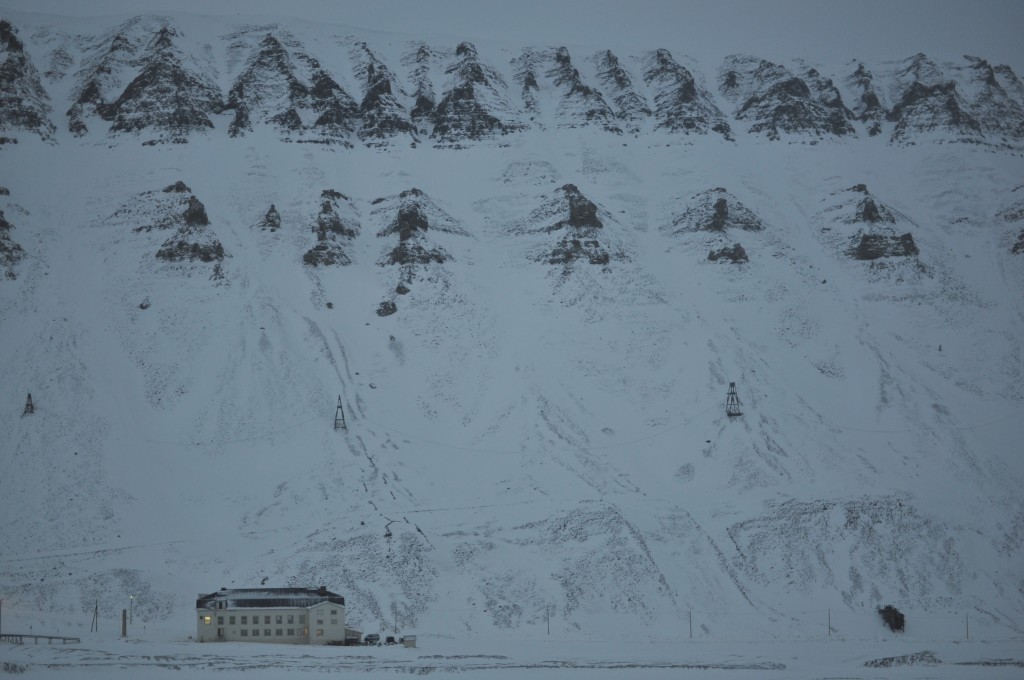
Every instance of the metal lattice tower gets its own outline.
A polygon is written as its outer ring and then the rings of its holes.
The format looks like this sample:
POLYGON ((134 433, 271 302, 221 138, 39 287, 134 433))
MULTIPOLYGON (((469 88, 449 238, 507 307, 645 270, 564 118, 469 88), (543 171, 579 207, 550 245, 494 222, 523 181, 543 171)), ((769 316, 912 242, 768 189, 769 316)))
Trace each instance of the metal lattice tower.
POLYGON ((341 397, 339 394, 334 424, 334 429, 340 429, 347 430, 347 428, 342 405, 341 397))
POLYGON ((27 400, 24 408, 23 415, 34 414, 34 405, 32 400, 31 393, 28 393, 27 400))
POLYGON ((738 416, 742 415, 741 407, 736 388, 736 382, 730 382, 726 400, 726 410, 727 416, 738 416))

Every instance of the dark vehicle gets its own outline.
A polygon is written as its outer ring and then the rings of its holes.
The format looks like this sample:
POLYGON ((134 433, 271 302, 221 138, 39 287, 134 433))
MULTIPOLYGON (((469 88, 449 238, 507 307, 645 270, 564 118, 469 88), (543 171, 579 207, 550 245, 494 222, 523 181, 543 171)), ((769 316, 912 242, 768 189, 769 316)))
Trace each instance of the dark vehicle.
POLYGON ((905 617, 903 613, 890 604, 885 607, 877 610, 883 620, 884 624, 888 626, 893 632, 900 631, 904 631, 905 627, 905 617))
POLYGON ((396 639, 394 636, 387 636, 385 642, 386 645, 393 645, 397 644, 396 639))
POLYGON ((373 633, 375 634, 369 634, 364 637, 364 645, 380 645, 380 638, 379 634, 373 633))

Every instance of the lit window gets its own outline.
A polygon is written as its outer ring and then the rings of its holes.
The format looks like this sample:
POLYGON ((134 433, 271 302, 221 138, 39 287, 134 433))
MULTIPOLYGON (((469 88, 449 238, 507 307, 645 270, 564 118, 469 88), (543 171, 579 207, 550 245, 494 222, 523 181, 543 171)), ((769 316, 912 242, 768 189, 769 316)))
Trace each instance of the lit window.
POLYGON ((319 627, 316 631, 316 636, 318 637, 322 637, 324 634, 323 629, 319 629, 319 627))
POLYGON ((211 625, 212 623, 212 616, 208 615, 202 617, 202 619, 205 625, 211 625))

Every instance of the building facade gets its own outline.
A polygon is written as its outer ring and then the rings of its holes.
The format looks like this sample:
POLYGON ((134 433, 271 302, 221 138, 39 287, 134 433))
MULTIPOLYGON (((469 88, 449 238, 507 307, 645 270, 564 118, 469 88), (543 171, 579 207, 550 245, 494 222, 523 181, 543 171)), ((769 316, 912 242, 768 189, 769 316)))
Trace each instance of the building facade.
POLYGON ((206 595, 200 594, 197 600, 197 641, 202 642, 222 641, 297 644, 344 644, 348 641, 358 641, 360 632, 346 629, 344 598, 324 587, 316 588, 293 588, 223 589, 206 595))

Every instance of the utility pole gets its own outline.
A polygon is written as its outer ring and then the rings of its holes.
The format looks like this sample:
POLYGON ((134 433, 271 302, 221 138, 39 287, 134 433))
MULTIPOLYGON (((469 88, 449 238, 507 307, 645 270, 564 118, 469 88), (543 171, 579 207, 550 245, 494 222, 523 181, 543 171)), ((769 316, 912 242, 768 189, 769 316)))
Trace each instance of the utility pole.
POLYGON ((965 619, 966 639, 968 640, 970 639, 969 634, 969 614, 965 613, 965 619))
POLYGON ((96 599, 94 607, 94 612, 90 632, 98 632, 98 599, 96 599))
POLYGON ((347 427, 343 410, 341 397, 339 394, 336 410, 334 425, 334 429, 336 430, 340 429, 347 430, 347 427))
POLYGON ((692 621, 692 608, 688 611, 689 627, 689 636, 692 641, 693 636, 692 621))
POLYGON ((127 610, 123 609, 122 608, 121 627, 121 637, 127 637, 127 610))
POLYGON ((831 637, 831 633, 832 629, 831 624, 831 616, 830 607, 828 610, 828 637, 831 637))
POLYGON ((134 597, 135 596, 131 595, 129 597, 130 601, 129 618, 129 623, 133 623, 133 605, 134 597))
POLYGON ((736 382, 730 382, 726 401, 726 412, 728 417, 738 416, 742 415, 741 407, 736 388, 736 382))
POLYGON ((546 613, 547 631, 547 635, 550 635, 550 605, 546 603, 546 613))

